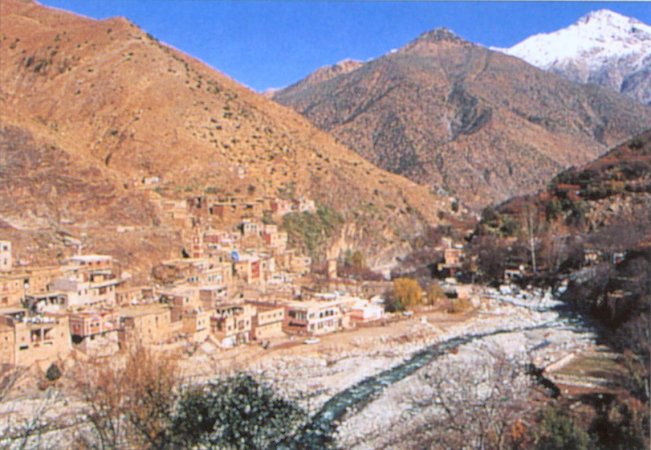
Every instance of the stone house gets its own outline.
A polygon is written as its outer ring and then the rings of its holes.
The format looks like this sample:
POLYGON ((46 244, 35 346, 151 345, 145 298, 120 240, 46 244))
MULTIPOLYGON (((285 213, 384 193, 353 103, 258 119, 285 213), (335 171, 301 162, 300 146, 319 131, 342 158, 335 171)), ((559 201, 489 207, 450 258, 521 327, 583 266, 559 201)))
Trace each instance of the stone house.
POLYGON ((276 249, 281 252, 285 250, 287 246, 288 240, 288 234, 285 232, 279 232, 276 225, 265 225, 262 233, 262 237, 264 241, 269 248, 276 249))
POLYGON ((254 306, 246 304, 231 304, 217 307, 211 318, 211 333, 223 347, 230 347, 241 344, 245 344, 250 341, 253 319, 256 311, 254 306))
POLYGON ((71 342, 67 316, 54 316, 42 315, 30 317, 25 315, 19 316, 1 315, 0 320, 0 326, 3 330, 2 337, 7 339, 3 348, 8 348, 11 341, 9 328, 13 334, 13 356, 3 355, 0 359, 5 360, 11 359, 16 366, 31 366, 38 363, 48 364, 68 355, 71 349, 71 342))
POLYGON ((285 304, 285 318, 283 326, 284 331, 289 334, 312 335, 318 335, 330 333, 343 329, 348 323, 348 318, 345 311, 345 301, 340 299, 336 299, 325 301, 314 300, 308 301, 290 301, 285 304))
POLYGON ((251 333, 251 340, 257 340, 259 341, 284 336, 283 327, 285 312, 285 308, 282 304, 274 302, 250 301, 246 303, 255 307, 257 313, 253 317, 251 333))
POLYGON ((161 343, 167 340, 172 336, 171 315, 171 309, 168 305, 160 304, 148 304, 125 307, 120 310, 120 319, 119 342, 122 349, 129 344, 133 344, 138 342, 144 345, 151 345, 161 343))
POLYGON ((70 313, 68 317, 71 337, 73 348, 77 349, 87 354, 100 355, 104 356, 117 352, 119 339, 118 336, 120 325, 120 316, 117 310, 106 309, 108 310, 99 310, 78 312, 70 313))
POLYGON ((13 307, 20 306, 22 300, 26 293, 26 287, 24 284, 24 278, 18 274, 6 274, 0 275, 0 308, 13 307))
POLYGON ((383 305, 372 303, 361 299, 353 305, 350 315, 351 319, 354 323, 365 323, 375 321, 384 318, 384 309, 383 305))

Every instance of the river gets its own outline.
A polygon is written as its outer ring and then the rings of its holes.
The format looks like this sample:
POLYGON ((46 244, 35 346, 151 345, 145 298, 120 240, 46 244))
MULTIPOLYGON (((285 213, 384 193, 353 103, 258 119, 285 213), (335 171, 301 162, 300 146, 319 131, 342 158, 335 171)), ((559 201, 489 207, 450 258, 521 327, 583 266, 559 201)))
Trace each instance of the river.
POLYGON ((369 403, 378 399, 387 388, 409 377, 451 351, 471 343, 496 336, 538 330, 545 330, 545 335, 541 334, 541 342, 532 345, 532 350, 544 347, 550 337, 550 333, 559 333, 563 331, 584 332, 588 331, 578 319, 559 309, 560 304, 552 299, 537 298, 531 295, 527 300, 510 296, 504 296, 494 293, 491 297, 493 301, 531 310, 540 313, 547 319, 539 323, 522 326, 501 327, 483 332, 466 334, 445 339, 416 352, 404 361, 375 375, 368 377, 333 396, 317 411, 313 414, 302 440, 298 445, 299 448, 321 448, 325 445, 324 436, 332 435, 342 421, 350 419, 364 409, 369 403), (550 321, 550 312, 553 316, 550 321))

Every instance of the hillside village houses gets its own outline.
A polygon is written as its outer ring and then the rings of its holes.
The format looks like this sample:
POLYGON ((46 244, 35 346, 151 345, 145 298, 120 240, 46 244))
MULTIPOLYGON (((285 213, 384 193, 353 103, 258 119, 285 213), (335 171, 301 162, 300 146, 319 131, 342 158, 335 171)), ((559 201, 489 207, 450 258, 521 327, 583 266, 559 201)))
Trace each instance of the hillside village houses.
MULTIPOLYGON (((121 263, 108 254, 78 254, 65 259, 58 265, 43 267, 16 265, 10 241, 0 241, 0 364, 23 366, 37 364, 42 367, 75 353, 92 356, 113 355, 136 343, 163 349, 196 345, 208 341, 221 348, 254 343, 284 342, 294 335, 303 336, 320 335, 334 332, 383 317, 383 307, 363 299, 341 292, 320 293, 314 290, 311 273, 312 259, 297 248, 289 248, 287 234, 274 223, 262 222, 262 213, 267 210, 277 219, 286 213, 315 211, 314 201, 303 198, 297 200, 225 198, 213 196, 179 200, 161 200, 159 205, 167 215, 165 219, 183 227, 184 257, 162 261, 152 269, 152 285, 134 285, 121 263), (222 219, 231 215, 232 225, 222 219)), ((327 282, 344 282, 336 277, 336 265, 331 265, 327 282)))

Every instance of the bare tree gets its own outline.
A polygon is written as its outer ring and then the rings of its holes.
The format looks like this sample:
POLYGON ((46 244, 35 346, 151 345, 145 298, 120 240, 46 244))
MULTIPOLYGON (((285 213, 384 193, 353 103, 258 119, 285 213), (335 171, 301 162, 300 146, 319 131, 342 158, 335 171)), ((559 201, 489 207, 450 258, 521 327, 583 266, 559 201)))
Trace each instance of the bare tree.
POLYGON ((526 237, 528 242, 532 265, 533 273, 537 274, 537 260, 536 247, 541 227, 538 208, 534 206, 527 205, 523 211, 523 221, 525 225, 526 237))
POLYGON ((532 387, 530 379, 523 373, 524 361, 508 359, 504 354, 486 354, 473 364, 471 369, 466 365, 436 364, 419 376, 419 382, 428 388, 413 395, 411 401, 413 409, 418 411, 417 417, 398 437, 411 448, 502 449, 518 447, 523 439, 528 405, 532 387))
POLYGON ((4 402, 8 397, 15 387, 18 382, 22 377, 25 373, 25 369, 16 367, 11 365, 3 365, 0 368, 0 403, 4 402))
POLYGON ((3 422, 0 426, 0 447, 14 449, 41 448, 46 434, 59 427, 60 423, 47 415, 51 412, 51 408, 60 398, 60 391, 52 386, 48 386, 43 393, 30 396, 17 395, 17 388, 20 383, 27 380, 28 370, 23 367, 5 365, 0 368, 0 402, 6 409, 3 422))
POLYGON ((80 364, 75 374, 74 384, 77 392, 84 405, 83 414, 89 425, 77 435, 81 446, 104 449, 135 448, 161 448, 176 399, 176 387, 179 381, 179 374, 177 362, 169 357, 158 356, 141 346, 130 350, 123 362, 99 360, 93 360, 86 364, 80 364))

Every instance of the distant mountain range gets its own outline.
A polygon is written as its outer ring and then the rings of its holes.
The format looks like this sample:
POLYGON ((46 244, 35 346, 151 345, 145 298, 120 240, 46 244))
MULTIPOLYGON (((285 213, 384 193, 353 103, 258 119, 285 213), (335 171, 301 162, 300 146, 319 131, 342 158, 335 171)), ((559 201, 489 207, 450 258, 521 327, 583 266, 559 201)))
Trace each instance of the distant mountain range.
POLYGON ((600 10, 588 14, 569 27, 550 33, 532 36, 508 49, 500 49, 506 53, 520 58, 539 68, 555 72, 577 82, 598 84, 625 94, 643 103, 651 104, 651 26, 632 18, 623 16, 608 10, 600 10))
POLYGON ((476 208, 541 188, 561 168, 587 162, 617 143, 651 126, 651 108, 622 95, 598 86, 577 84, 557 74, 541 70, 519 59, 467 42, 444 28, 425 33, 400 49, 368 62, 347 62, 321 69, 293 85, 274 93, 274 100, 291 107, 375 164, 423 184, 444 189, 476 208))

